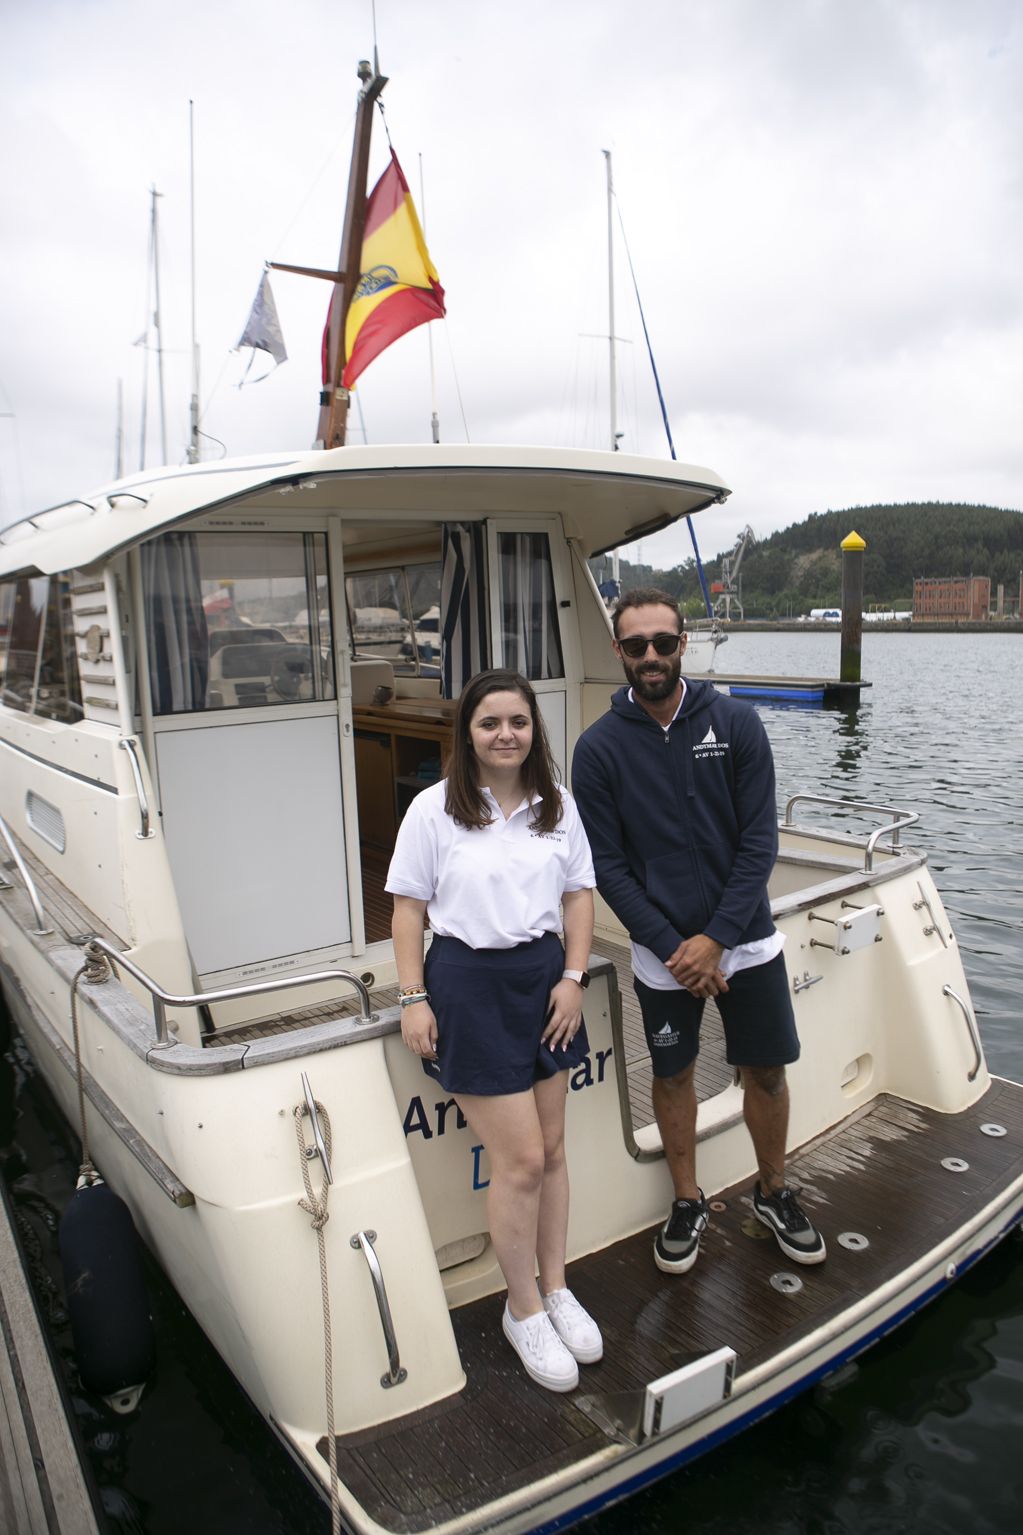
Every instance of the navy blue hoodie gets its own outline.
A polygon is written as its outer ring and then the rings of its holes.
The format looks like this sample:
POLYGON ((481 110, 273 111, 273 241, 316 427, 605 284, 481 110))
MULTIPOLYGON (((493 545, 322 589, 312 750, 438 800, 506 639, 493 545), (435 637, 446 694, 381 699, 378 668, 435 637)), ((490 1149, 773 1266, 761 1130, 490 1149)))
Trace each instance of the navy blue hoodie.
POLYGON ((593 852, 598 889, 633 939, 664 962, 684 939, 703 933, 727 948, 769 936, 774 930, 766 887, 777 854, 778 840, 773 759, 764 727, 752 706, 720 694, 712 684, 687 679, 684 707, 666 732, 623 688, 613 695, 610 711, 580 735, 573 758, 572 788, 593 852))

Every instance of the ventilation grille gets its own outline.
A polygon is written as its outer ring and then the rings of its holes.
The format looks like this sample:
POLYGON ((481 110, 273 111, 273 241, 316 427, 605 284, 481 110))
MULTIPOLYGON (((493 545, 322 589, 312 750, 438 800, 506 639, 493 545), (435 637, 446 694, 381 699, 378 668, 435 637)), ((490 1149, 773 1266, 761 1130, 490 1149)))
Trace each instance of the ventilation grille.
POLYGON ((29 825, 49 844, 61 853, 65 852, 66 844, 65 825, 63 816, 59 810, 34 792, 29 791, 26 801, 27 820, 29 825))
POLYGON ((117 714, 117 697, 113 650, 111 640, 111 619, 105 582, 92 571, 75 570, 72 574, 71 599, 84 717, 107 724, 116 723, 110 716, 117 714))

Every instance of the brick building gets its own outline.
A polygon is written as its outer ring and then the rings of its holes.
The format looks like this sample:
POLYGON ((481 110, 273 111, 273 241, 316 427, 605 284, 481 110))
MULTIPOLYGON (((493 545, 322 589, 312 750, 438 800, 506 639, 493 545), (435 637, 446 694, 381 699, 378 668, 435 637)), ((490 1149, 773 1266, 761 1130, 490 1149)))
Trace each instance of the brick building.
POLYGON ((913 620, 951 620, 955 619, 985 621, 990 617, 990 577, 972 577, 920 578, 914 579, 913 606, 913 620))

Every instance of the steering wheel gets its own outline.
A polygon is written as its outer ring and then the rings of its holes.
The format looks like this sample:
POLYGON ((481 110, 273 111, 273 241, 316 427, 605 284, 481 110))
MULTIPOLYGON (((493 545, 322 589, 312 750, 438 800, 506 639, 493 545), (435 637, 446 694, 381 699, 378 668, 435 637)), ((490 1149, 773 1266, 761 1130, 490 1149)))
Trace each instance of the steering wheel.
POLYGON ((313 698, 313 675, 311 646, 300 644, 285 643, 279 647, 272 661, 269 674, 271 686, 281 698, 291 701, 305 701, 313 698))

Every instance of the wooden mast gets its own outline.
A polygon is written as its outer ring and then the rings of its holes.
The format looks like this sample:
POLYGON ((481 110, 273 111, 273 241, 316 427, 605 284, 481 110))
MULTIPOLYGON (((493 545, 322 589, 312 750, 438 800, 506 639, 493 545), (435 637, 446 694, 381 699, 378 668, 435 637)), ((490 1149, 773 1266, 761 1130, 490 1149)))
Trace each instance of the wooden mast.
POLYGON ((366 209, 366 191, 373 108, 388 79, 379 74, 375 57, 373 67, 365 60, 359 62, 358 75, 364 86, 359 94, 347 198, 338 265, 338 280, 333 297, 328 328, 326 381, 321 393, 317 439, 318 445, 328 449, 345 445, 349 393, 340 382, 346 359, 344 344, 345 321, 359 278, 366 209))

